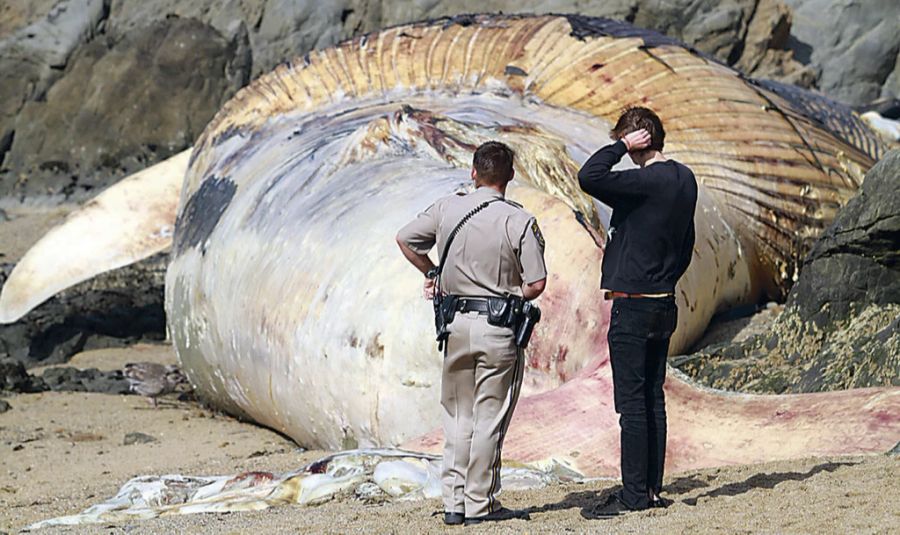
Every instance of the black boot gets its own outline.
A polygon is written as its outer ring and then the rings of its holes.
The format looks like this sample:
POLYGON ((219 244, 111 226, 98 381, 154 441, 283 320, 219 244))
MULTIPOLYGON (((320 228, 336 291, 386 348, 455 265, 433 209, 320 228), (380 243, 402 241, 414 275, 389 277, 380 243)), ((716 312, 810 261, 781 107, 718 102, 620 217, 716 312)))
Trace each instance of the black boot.
POLYGON ((445 525, 461 525, 464 523, 465 519, 464 513, 452 512, 444 512, 443 521, 445 525))
POLYGON ((621 515, 629 512, 642 510, 628 507, 621 499, 619 493, 614 493, 601 505, 597 506, 592 509, 583 509, 581 513, 582 517, 588 519, 603 519, 621 515))

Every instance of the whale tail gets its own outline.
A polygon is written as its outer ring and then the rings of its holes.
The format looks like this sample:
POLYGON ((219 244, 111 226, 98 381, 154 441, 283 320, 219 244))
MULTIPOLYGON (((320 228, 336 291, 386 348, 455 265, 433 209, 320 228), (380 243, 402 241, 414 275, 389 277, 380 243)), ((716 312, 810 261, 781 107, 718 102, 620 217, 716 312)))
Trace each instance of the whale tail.
POLYGON ((128 265, 171 247, 178 202, 191 152, 190 148, 166 160, 123 179, 103 192, 67 217, 65 221, 50 231, 29 250, 13 269, 0 294, 0 323, 14 323, 34 308, 60 291, 107 271, 128 265))

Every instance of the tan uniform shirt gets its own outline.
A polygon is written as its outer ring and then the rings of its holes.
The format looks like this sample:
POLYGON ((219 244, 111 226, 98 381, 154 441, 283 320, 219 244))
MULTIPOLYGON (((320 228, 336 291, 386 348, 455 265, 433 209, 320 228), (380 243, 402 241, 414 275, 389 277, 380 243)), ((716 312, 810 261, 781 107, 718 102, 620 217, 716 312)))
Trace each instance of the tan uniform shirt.
MULTIPOLYGON (((544 258, 544 241, 535 218, 520 206, 505 200, 491 204, 471 218, 456 235, 447 256, 442 273, 442 289, 444 293, 465 296, 513 295, 522 296, 522 283, 530 284, 545 278, 547 274, 544 258)), ((448 196, 440 199, 399 231, 399 238, 418 254, 426 254, 437 244, 438 255, 442 253, 446 239, 463 217, 483 202, 493 199, 503 199, 503 195, 492 188, 482 187, 469 194, 448 196)))

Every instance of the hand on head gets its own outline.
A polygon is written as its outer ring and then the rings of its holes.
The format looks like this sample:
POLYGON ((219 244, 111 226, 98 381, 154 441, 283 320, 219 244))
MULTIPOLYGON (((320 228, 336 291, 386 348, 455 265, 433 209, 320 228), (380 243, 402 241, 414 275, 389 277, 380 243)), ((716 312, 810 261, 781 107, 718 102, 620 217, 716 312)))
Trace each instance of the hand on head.
POLYGON ((639 151, 648 148, 651 142, 651 137, 649 132, 643 128, 627 134, 621 138, 625 144, 629 152, 639 151))

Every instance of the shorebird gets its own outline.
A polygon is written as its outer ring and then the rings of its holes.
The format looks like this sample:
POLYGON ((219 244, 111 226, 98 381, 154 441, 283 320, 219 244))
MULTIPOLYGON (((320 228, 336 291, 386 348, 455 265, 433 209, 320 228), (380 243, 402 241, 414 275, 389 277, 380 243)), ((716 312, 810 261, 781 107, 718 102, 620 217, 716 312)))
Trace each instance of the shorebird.
POLYGON ((148 362, 128 363, 124 366, 123 374, 129 383, 131 391, 149 399, 153 407, 157 407, 157 397, 174 392, 178 384, 182 384, 187 382, 185 377, 179 368, 175 365, 165 365, 148 362))

